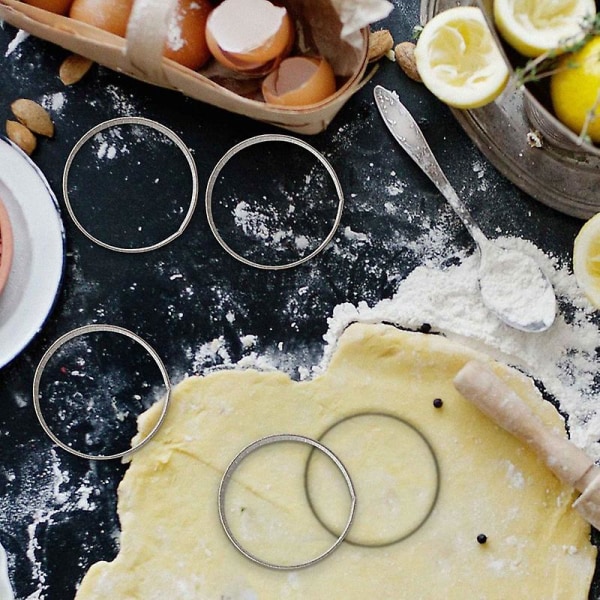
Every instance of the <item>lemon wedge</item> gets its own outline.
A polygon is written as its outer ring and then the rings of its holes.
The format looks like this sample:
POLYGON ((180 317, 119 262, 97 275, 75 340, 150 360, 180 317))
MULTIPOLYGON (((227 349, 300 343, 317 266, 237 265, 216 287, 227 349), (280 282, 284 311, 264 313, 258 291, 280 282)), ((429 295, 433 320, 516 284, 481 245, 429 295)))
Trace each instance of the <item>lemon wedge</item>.
POLYGON ((551 76, 550 91, 553 108, 558 119, 577 134, 584 132, 593 142, 600 142, 600 37, 595 37, 585 44, 582 49, 573 54, 562 57, 559 66, 551 76))
POLYGON ((491 102, 502 92, 508 80, 509 71, 490 31, 484 16, 478 7, 459 6, 441 12, 426 23, 418 39, 415 50, 415 58, 418 72, 426 87, 439 99, 450 106, 463 109, 477 108, 491 102))
POLYGON ((598 213, 584 224, 577 236, 574 243, 573 262, 573 268, 575 276, 579 286, 595 308, 600 309, 600 213, 598 213))
POLYGON ((567 43, 571 43, 583 35, 583 27, 586 21, 592 19, 596 13, 595 0, 494 0, 494 15, 495 23, 504 40, 520 53, 528 57, 536 57, 546 52, 559 48, 567 43))

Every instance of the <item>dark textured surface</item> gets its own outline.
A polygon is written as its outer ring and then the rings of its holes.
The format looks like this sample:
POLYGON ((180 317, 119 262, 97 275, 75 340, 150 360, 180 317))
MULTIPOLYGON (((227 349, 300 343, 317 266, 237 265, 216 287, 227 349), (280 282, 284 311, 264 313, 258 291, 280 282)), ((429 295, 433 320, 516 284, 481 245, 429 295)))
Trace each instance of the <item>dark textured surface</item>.
MULTIPOLYGON (((72 146, 89 128, 104 120, 131 113, 157 120, 176 132, 193 151, 199 174, 201 202, 185 234, 165 248, 146 255, 121 255, 99 248, 81 234, 63 211, 67 240, 66 272, 56 307, 41 333, 17 359, 0 370, 0 540, 7 550, 18 598, 61 600, 73 597, 75 586, 93 561, 112 558, 117 550, 116 487, 126 467, 116 463, 88 463, 53 448, 36 421, 30 397, 33 372, 45 349, 60 335, 77 326, 93 322, 119 324, 139 334, 158 350, 174 382, 222 362, 235 363, 250 352, 242 340, 248 335, 256 336, 251 351, 262 355, 294 377, 319 362, 328 317, 341 302, 374 302, 392 295, 397 282, 422 261, 411 243, 439 218, 445 220, 454 247, 472 247, 472 241, 424 176, 396 147, 374 108, 372 89, 377 82, 395 89, 416 117, 445 171, 487 233, 524 236, 561 260, 569 260, 573 238, 581 222, 546 207, 522 193, 494 170, 461 130, 447 108, 431 97, 423 87, 408 80, 391 61, 383 60, 372 81, 351 99, 325 133, 306 139, 325 155, 338 173, 347 198, 340 228, 331 246, 305 266, 290 271, 264 272, 245 267, 225 254, 210 233, 201 203, 205 186, 213 166, 228 148, 251 135, 280 131, 96 67, 78 84, 66 89, 56 75, 65 51, 30 37, 0 61, 0 117, 10 118, 9 104, 19 96, 40 100, 61 93, 59 106, 51 110, 57 127, 54 140, 41 140, 34 157, 64 207, 60 191, 63 166, 72 146), (217 352, 201 352, 202 345, 219 339, 217 352), (389 190, 400 182, 405 189, 401 195, 389 190)), ((185 168, 163 168, 146 165, 145 170, 158 171, 165 186, 157 198, 145 192, 146 208, 127 209, 127 196, 120 187, 117 170, 111 177, 118 185, 111 193, 113 213, 89 217, 105 236, 136 235, 135 228, 121 226, 121 219, 145 215, 143 225, 152 232, 168 231, 174 217, 187 208, 189 177, 185 168), (166 215, 157 221, 147 215, 166 215)), ((397 41, 408 39, 419 15, 416 1, 407 6, 396 1, 396 9, 386 23, 397 41)), ((82 177, 81 187, 89 209, 98 208, 111 182, 82 177)), ((283 151, 264 170, 283 180, 293 171, 283 151)), ((0 31, 0 53, 4 54, 17 31, 6 24, 0 31)), ((127 379, 133 367, 125 365, 121 379, 127 379)))

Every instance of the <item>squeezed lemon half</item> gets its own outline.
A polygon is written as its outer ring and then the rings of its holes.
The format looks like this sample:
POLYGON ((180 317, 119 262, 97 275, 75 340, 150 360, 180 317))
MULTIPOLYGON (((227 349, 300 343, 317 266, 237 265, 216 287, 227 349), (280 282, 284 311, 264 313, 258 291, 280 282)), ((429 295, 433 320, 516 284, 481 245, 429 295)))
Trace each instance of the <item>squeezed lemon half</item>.
POLYGON ((600 213, 598 213, 584 224, 577 236, 574 243, 573 262, 573 268, 575 276, 579 286, 595 308, 600 309, 600 213))
POLYGON ((596 12, 595 0, 494 0, 494 17, 497 28, 506 42, 523 55, 529 57, 536 57, 547 51, 553 50, 567 43, 573 42, 583 34, 583 26, 587 20, 592 19, 596 12))
POLYGON ((439 13, 425 25, 416 44, 415 57, 418 72, 426 87, 439 99, 450 106, 463 109, 471 109, 480 107, 494 100, 503 90, 508 80, 509 70, 498 48, 481 10, 476 7, 459 6, 439 13))

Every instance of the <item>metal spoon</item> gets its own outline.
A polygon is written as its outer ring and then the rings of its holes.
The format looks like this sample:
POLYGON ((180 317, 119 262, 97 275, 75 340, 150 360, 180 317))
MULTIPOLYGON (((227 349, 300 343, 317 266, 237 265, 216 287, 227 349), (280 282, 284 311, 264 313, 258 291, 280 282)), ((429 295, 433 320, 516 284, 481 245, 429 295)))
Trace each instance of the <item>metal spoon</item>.
POLYGON ((476 243, 480 254, 479 283, 483 302, 498 318, 511 327, 528 332, 542 332, 553 324, 556 312, 556 300, 552 285, 533 259, 519 251, 505 248, 487 238, 461 201, 440 167, 416 122, 400 101, 397 94, 378 85, 374 90, 375 101, 385 123, 398 143, 417 164, 436 186, 462 221, 476 243))

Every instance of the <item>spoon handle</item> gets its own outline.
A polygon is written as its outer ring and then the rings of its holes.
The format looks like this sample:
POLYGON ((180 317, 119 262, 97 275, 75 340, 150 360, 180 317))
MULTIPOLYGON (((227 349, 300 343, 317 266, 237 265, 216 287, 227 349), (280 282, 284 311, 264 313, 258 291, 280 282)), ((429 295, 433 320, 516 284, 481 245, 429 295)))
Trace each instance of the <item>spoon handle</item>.
POLYGON ((378 85, 373 89, 376 104, 386 125, 398 143, 429 178, 442 194, 461 220, 479 246, 483 245, 488 240, 456 193, 437 161, 417 123, 407 109, 400 101, 396 93, 378 85))

